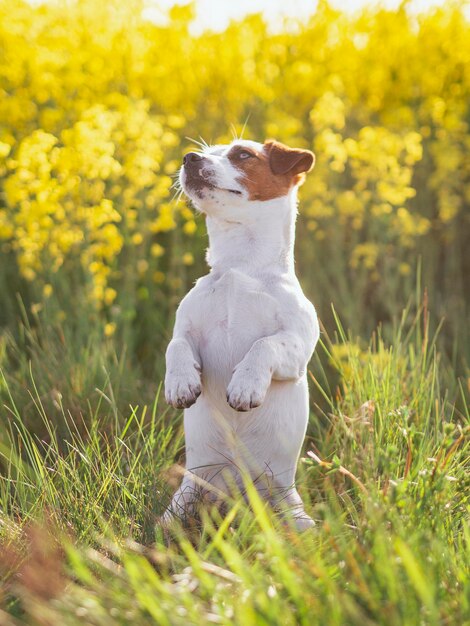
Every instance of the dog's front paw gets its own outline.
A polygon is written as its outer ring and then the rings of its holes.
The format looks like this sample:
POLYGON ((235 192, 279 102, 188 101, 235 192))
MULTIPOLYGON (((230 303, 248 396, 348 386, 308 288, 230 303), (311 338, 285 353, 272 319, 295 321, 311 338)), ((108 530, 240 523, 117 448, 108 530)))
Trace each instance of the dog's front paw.
POLYGON ((231 380, 227 389, 227 402, 231 407, 240 412, 246 412, 261 405, 264 400, 267 391, 271 381, 271 377, 263 373, 258 372, 248 367, 240 366, 235 369, 231 380))
POLYGON ((188 408, 194 404, 201 393, 201 378, 199 369, 196 363, 186 368, 181 368, 181 370, 173 370, 167 373, 165 380, 165 396, 167 403, 174 407, 179 409, 188 408))

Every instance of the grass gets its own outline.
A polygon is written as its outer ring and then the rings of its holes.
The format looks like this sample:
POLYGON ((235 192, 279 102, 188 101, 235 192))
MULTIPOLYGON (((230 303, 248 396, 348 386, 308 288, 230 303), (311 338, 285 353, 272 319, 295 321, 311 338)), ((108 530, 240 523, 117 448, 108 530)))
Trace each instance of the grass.
MULTIPOLYGON (((241 500, 231 500, 225 513, 202 511, 200 524, 172 530, 171 538, 162 534, 157 522, 172 493, 183 451, 182 415, 166 408, 158 388, 152 405, 130 406, 124 411, 118 401, 119 389, 131 374, 110 357, 115 367, 101 373, 101 389, 90 394, 87 411, 65 405, 62 394, 44 396, 35 379, 43 374, 32 366, 27 377, 31 403, 24 418, 25 401, 15 405, 15 390, 6 372, 0 380, 4 403, 0 441, 0 565, 3 581, 0 590, 0 623, 56 626, 139 624, 185 625, 196 624, 359 626, 377 625, 461 625, 470 623, 468 496, 468 444, 470 427, 464 387, 442 363, 431 334, 425 306, 414 317, 406 310, 388 345, 377 331, 366 348, 345 333, 338 319, 335 337, 324 336, 311 367, 312 416, 297 482, 317 526, 303 535, 284 525, 248 485, 249 507, 241 500)), ((64 395, 69 403, 73 398, 73 389, 64 395)))

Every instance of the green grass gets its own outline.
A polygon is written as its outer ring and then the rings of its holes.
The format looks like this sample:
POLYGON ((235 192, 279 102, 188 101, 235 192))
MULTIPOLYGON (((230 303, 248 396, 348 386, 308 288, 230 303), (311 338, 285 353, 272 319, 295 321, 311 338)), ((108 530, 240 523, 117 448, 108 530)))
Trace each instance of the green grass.
MULTIPOLYGON (((377 625, 461 625, 470 623, 468 492, 469 419, 464 386, 441 361, 430 334, 426 309, 413 318, 406 311, 389 345, 376 332, 367 348, 346 335, 338 320, 335 338, 324 335, 311 366, 312 416, 297 482, 317 526, 301 535, 282 523, 248 485, 249 507, 241 500, 231 500, 224 516, 215 511, 202 511, 200 523, 164 536, 156 522, 171 496, 183 450, 181 414, 167 409, 158 389, 152 404, 123 408, 121 388, 134 378, 104 344, 76 358, 75 368, 85 385, 75 406, 73 387, 66 392, 44 395, 40 358, 34 357, 22 389, 6 372, 0 379, 0 392, 5 403, 0 420, 0 559, 3 583, 0 589, 0 625, 28 624, 53 626, 138 624, 186 625, 195 624, 359 626, 377 625), (100 390, 90 390, 99 371, 100 390), (86 362, 100 352, 104 362, 86 362)), ((41 354, 45 370, 49 355, 59 379, 60 360, 51 347, 41 354)), ((65 378, 71 368, 63 361, 65 378)))

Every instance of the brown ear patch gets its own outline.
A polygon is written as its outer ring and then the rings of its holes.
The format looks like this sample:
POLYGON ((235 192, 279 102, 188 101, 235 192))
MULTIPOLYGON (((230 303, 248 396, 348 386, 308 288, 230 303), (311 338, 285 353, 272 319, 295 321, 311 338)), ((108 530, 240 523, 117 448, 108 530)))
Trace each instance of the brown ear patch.
POLYGON ((315 160, 315 156, 311 151, 300 149, 293 149, 277 141, 269 141, 264 144, 268 148, 269 154, 269 160, 270 166, 274 174, 285 174, 290 173, 293 175, 309 172, 313 167, 315 160))
POLYGON ((269 141, 264 143, 264 149, 260 151, 248 150, 253 155, 249 158, 241 159, 237 158, 237 150, 232 151, 229 157, 233 165, 239 169, 242 175, 241 180, 249 194, 249 199, 263 201, 272 199, 286 195, 292 187, 303 182, 305 178, 305 173, 312 169, 315 157, 311 151, 292 149, 276 141, 269 141))

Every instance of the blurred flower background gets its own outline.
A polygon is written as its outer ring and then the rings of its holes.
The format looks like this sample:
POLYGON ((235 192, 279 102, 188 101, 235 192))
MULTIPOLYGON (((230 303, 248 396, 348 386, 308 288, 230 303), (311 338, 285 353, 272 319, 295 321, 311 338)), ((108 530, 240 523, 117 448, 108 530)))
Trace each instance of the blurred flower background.
MULTIPOLYGON (((470 355, 469 282, 470 270, 470 13, 462 0, 383 0, 382 6, 368 7, 365 0, 75 0, 0 0, 0 623, 17 626, 144 625, 298 626, 439 625, 470 624, 468 494, 470 355), (197 278, 208 271, 203 254, 208 243, 204 221, 173 187, 183 157, 200 142, 228 142, 239 135, 259 141, 271 138, 316 152, 316 166, 301 188, 296 245, 297 272, 306 295, 316 304, 322 325, 321 339, 309 366, 311 414, 296 482, 317 528, 298 535, 260 499, 255 480, 244 485, 244 498, 227 498, 221 510, 202 508, 201 521, 189 519, 186 532, 163 533, 159 521, 181 476, 184 451, 182 412, 167 407, 160 389, 176 306, 197 278)), ((274 490, 278 481, 267 464, 266 471, 274 490)))
POLYGON ((275 27, 259 14, 248 15, 220 29, 202 33, 203 24, 194 29, 195 5, 148 4, 141 0, 60 0, 42 3, 2 0, 0 9, 0 364, 18 394, 29 367, 52 404, 69 391, 70 404, 97 386, 97 377, 108 377, 114 368, 123 372, 129 398, 139 386, 153 394, 163 372, 163 353, 170 334, 175 306, 197 277, 206 271, 203 251, 207 245, 204 222, 183 200, 176 200, 172 185, 183 155, 201 137, 208 142, 230 142, 235 134, 259 141, 270 138, 315 151, 318 163, 301 190, 296 253, 298 273, 306 293, 315 303, 326 329, 332 328, 331 302, 359 344, 381 322, 385 337, 404 307, 424 293, 435 323, 444 318, 440 339, 445 357, 458 372, 465 372, 468 349, 470 155, 470 30, 463 3, 451 2, 414 12, 407 1, 394 8, 363 8, 351 15, 321 0, 314 11, 275 27))

